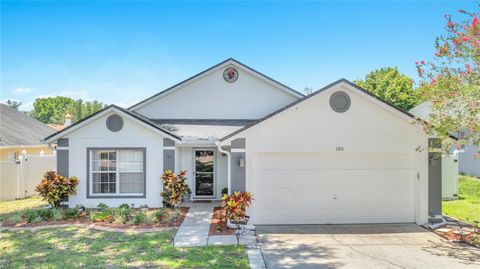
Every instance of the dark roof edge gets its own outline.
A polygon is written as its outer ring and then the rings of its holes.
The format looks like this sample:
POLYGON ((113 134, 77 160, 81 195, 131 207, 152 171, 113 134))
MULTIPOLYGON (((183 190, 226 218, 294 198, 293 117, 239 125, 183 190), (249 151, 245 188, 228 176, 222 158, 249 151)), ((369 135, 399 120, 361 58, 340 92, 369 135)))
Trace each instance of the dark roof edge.
POLYGON ((76 126, 81 123, 86 121, 99 114, 100 114, 109 109, 114 108, 128 115, 133 117, 138 120, 158 130, 163 132, 168 135, 173 137, 179 140, 181 140, 181 138, 158 126, 153 122, 137 113, 118 106, 112 104, 98 111, 67 127, 48 136, 43 139, 43 141, 45 141, 62 133, 76 126))
POLYGON ((305 95, 268 76, 232 58, 229 58, 225 60, 190 77, 168 88, 149 97, 129 107, 128 110, 129 110, 161 95, 172 90, 180 85, 185 83, 198 77, 224 64, 230 61, 232 61, 241 66, 279 85, 287 89, 296 95, 305 96, 305 95))
MULTIPOLYGON (((305 97, 294 102, 268 115, 254 123, 250 125, 240 129, 220 139, 221 142, 234 136, 237 134, 242 132, 270 118, 283 111, 304 101, 332 87, 338 84, 343 82, 368 95, 376 99, 398 111, 414 119, 418 119, 418 117, 380 98, 371 93, 352 82, 351 82, 344 78, 343 78, 327 85, 305 97)), ((455 139, 455 137, 451 137, 455 139)))

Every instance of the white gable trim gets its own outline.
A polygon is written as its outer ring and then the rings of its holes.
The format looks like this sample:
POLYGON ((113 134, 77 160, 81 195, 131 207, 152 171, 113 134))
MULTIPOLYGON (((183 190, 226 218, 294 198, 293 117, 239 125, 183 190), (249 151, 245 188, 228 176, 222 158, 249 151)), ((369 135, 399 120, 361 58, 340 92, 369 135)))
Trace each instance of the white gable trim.
POLYGON ((369 93, 365 90, 361 88, 353 83, 345 79, 340 79, 313 93, 285 107, 274 112, 255 123, 238 130, 235 132, 220 139, 221 142, 229 143, 233 140, 239 137, 240 134, 249 129, 253 128, 267 120, 271 118, 276 116, 277 114, 281 114, 294 108, 298 105, 302 105, 302 103, 311 99, 315 97, 325 95, 334 90, 339 90, 337 89, 343 88, 350 91, 355 94, 367 100, 388 112, 389 112, 408 122, 409 123, 413 123, 416 117, 408 112, 394 106, 369 93))
POLYGON ((44 140, 46 143, 50 143, 71 133, 82 127, 87 125, 96 120, 108 114, 112 113, 116 113, 121 115, 124 117, 140 124, 146 128, 152 131, 160 134, 165 137, 169 138, 175 141, 180 143, 181 139, 165 130, 157 127, 154 127, 131 115, 123 111, 115 106, 111 106, 75 124, 48 137, 44 140))
POLYGON ((226 60, 199 73, 181 82, 138 103, 130 107, 129 109, 134 111, 142 107, 158 100, 166 96, 199 80, 221 69, 231 66, 233 66, 265 82, 270 85, 291 95, 297 98, 303 98, 304 95, 285 85, 243 64, 239 62, 232 58, 226 60))

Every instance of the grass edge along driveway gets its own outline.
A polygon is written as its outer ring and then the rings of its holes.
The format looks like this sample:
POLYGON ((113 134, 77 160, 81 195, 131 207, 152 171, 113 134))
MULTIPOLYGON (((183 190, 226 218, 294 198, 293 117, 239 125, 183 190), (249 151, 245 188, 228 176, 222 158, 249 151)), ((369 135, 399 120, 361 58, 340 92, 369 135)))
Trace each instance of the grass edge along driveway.
POLYGON ((106 232, 85 228, 68 227, 43 229, 33 232, 24 230, 18 231, 9 231, 5 230, 0 232, 0 268, 129 268, 249 268, 248 258, 244 247, 228 246, 216 246, 185 248, 177 248, 172 246, 173 232, 131 233, 106 232))

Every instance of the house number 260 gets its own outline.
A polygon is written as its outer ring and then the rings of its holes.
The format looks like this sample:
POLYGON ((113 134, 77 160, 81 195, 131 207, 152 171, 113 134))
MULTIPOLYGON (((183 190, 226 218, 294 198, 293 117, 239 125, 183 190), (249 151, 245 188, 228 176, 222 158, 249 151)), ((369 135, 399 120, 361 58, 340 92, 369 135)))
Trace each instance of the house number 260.
POLYGON ((344 147, 340 146, 337 146, 336 149, 337 152, 343 152, 344 151, 344 147))

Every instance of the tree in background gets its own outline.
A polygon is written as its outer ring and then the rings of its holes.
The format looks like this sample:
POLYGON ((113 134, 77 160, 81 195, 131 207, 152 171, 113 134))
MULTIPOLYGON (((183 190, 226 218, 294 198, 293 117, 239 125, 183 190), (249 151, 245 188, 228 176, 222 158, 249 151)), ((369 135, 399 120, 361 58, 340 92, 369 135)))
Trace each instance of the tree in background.
MULTIPOLYGON (((428 133, 436 135, 445 141, 445 151, 453 146, 460 147, 471 144, 480 145, 480 28, 479 13, 472 13, 461 10, 457 11, 466 18, 461 22, 455 22, 450 15, 446 16, 447 23, 445 34, 437 38, 435 47, 437 52, 431 62, 420 61, 416 63, 417 69, 421 79, 419 88, 423 96, 432 103, 432 112, 428 122, 420 122, 428 133), (446 139, 450 134, 454 134, 460 131, 465 131, 465 136, 459 136, 458 142, 446 139)), ((480 157, 480 153, 476 153, 476 157, 480 157)))
POLYGON ((10 99, 6 101, 6 104, 11 107, 18 110, 18 109, 22 104, 22 102, 14 101, 16 100, 10 100, 10 99))
POLYGON ((34 109, 30 113, 30 115, 38 120, 47 124, 63 124, 65 116, 68 113, 72 115, 72 122, 76 122, 104 108, 105 105, 97 101, 85 102, 81 99, 77 100, 68 97, 56 96, 58 97, 38 98, 36 99, 33 105, 34 109))
POLYGON ((382 99, 402 109, 407 111, 417 105, 419 101, 418 93, 413 89, 413 80, 407 76, 399 72, 397 68, 388 67, 372 71, 365 78, 365 80, 356 80, 354 83, 382 99))

